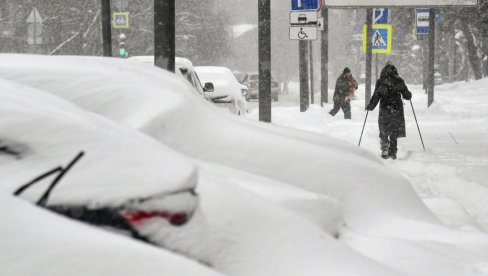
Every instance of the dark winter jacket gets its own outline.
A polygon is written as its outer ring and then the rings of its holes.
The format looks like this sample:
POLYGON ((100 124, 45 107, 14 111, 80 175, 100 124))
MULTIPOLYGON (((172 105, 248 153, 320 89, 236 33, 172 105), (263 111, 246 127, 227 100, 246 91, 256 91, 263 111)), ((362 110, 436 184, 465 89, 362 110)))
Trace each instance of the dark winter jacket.
POLYGON ((377 81, 374 93, 367 107, 367 110, 374 110, 379 101, 380 104, 379 117, 378 119, 380 134, 387 135, 394 135, 397 137, 405 137, 406 135, 404 113, 402 97, 407 100, 411 99, 412 95, 405 84, 403 79, 398 76, 397 69, 392 65, 388 65, 382 70, 380 78, 377 81))
POLYGON ((333 101, 336 102, 343 102, 345 97, 347 93, 350 89, 349 81, 348 80, 346 74, 344 74, 344 73, 340 75, 336 82, 335 91, 334 90, 333 101))

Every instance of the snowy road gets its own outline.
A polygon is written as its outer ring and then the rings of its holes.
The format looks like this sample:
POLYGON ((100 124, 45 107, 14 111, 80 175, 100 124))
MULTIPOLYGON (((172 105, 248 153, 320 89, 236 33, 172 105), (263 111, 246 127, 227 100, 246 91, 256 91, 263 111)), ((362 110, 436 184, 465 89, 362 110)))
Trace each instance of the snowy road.
MULTIPOLYGON (((420 86, 408 86, 413 93, 413 103, 426 148, 424 153, 410 103, 405 101, 405 112, 407 127, 407 137, 399 140, 399 159, 395 161, 390 160, 382 161, 390 168, 398 171, 408 178, 424 201, 445 223, 457 227, 478 225, 488 232, 488 158, 488 95, 484 89, 488 84, 488 79, 476 82, 449 84, 436 87, 435 103, 427 109, 427 98, 420 86)), ((327 112, 333 107, 330 103, 321 108, 319 104, 312 105, 306 113, 299 113, 298 88, 295 84, 290 95, 282 95, 278 103, 273 103, 272 121, 276 124, 325 134, 357 145, 366 113, 364 109, 364 85, 357 91, 358 99, 352 102, 352 121, 345 121, 341 111, 333 118, 327 112)), ((377 120, 378 108, 369 114, 361 146, 379 156, 379 144, 377 120)), ((249 102, 250 118, 258 120, 258 102, 249 102)), ((316 103, 321 95, 316 94, 316 103)), ((333 91, 329 91, 330 99, 333 91)))

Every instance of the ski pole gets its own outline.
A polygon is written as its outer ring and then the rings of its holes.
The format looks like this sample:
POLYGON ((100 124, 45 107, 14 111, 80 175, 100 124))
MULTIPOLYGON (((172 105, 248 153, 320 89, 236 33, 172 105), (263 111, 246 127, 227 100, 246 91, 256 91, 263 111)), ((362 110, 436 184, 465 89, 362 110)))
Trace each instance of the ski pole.
POLYGON ((419 135, 421 140, 424 151, 425 151, 425 148, 423 140, 420 129, 418 123, 414 109, 411 99, 410 101, 411 105, 414 116, 416 123, 419 133, 419 135))
POLYGON ((361 143, 361 142, 365 126, 369 112, 369 110, 368 110, 366 115, 365 118, 361 134, 360 139, 358 145, 359 148, 361 143))

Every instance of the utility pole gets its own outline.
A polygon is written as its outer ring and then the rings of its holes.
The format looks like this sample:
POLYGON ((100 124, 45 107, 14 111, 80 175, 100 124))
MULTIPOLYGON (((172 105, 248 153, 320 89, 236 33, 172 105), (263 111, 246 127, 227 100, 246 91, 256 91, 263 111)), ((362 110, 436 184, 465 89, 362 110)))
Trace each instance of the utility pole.
POLYGON ((322 15, 324 23, 323 30, 321 34, 321 105, 323 108, 323 102, 328 103, 328 7, 322 7, 322 15))
POLYGON ((104 56, 109 57, 113 56, 112 55, 112 42, 111 21, 111 17, 110 0, 101 0, 101 5, 102 27, 103 50, 104 56))
POLYGON ((366 24, 367 28, 366 37, 366 69, 365 92, 365 105, 366 107, 369 103, 371 96, 372 71, 372 38, 371 34, 373 17, 373 11, 372 7, 367 9, 366 24))
POLYGON ((175 72, 175 0, 154 0, 154 65, 172 72, 175 72))
POLYGON ((435 74, 434 70, 435 56, 435 9, 431 8, 429 14, 429 46, 428 69, 428 83, 427 87, 428 95, 428 107, 430 107, 434 100, 435 74))
POLYGON ((258 39, 259 55, 259 120, 263 122, 271 122, 271 0, 259 0, 258 7, 258 31, 259 35, 258 39))
POLYGON ((309 41, 309 59, 310 77, 310 88, 311 100, 311 104, 314 104, 314 70, 313 51, 313 41, 309 41))

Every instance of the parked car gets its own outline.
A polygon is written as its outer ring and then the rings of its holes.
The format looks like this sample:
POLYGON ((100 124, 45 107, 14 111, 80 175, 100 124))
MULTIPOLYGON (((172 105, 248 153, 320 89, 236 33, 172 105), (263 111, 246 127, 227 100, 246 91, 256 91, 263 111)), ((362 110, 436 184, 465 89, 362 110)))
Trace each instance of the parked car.
POLYGON ((211 66, 196 66, 195 69, 203 82, 213 83, 214 87, 214 91, 211 96, 214 101, 226 105, 232 113, 239 115, 245 115, 247 112, 247 104, 244 96, 247 95, 248 91, 243 89, 242 85, 239 83, 230 69, 225 67, 211 66))
POLYGON ((61 276, 70 275, 75 276, 90 275, 95 276, 110 275, 125 276, 142 275, 146 276, 169 275, 215 276, 222 275, 194 261, 177 254, 98 228, 91 227, 52 213, 22 199, 16 198, 0 190, 0 215, 4 222, 0 228, 0 242, 2 249, 0 255, 0 275, 38 275, 61 276))
MULTIPOLYGON (((198 243, 201 236, 193 236, 198 229, 204 230, 198 219, 194 220, 200 202, 195 190, 198 181, 196 167, 190 161, 144 134, 88 112, 61 98, 34 88, 0 79, 0 128, 2 132, 0 138, 0 192, 12 194, 64 216, 123 234, 145 242, 179 252, 185 252, 189 243, 198 243)), ((123 97, 132 105, 138 106, 138 100, 123 97)), ((114 103, 120 101, 120 95, 109 100, 114 103)), ((89 90, 89 84, 82 82, 78 84, 89 90)), ((145 108, 146 114, 151 114, 151 108, 145 108)))
MULTIPOLYGON (((212 97, 207 95, 207 93, 213 92, 214 88, 212 83, 206 83, 202 84, 198 76, 194 70, 193 63, 189 60, 185 58, 180 57, 176 57, 175 60, 176 74, 181 76, 188 80, 198 94, 202 96, 206 99, 211 100, 212 97)), ((154 65, 154 56, 135 56, 130 58, 127 60, 131 60, 151 65, 154 65)))
MULTIPOLYGON (((242 80, 242 84, 246 85, 248 89, 248 93, 246 97, 247 102, 248 101, 252 99, 259 99, 259 74, 257 73, 247 73, 242 80)), ((278 101, 279 99, 280 89, 279 84, 272 76, 271 91, 271 96, 273 101, 278 101)))
POLYGON ((244 72, 238 71, 233 71, 233 73, 236 79, 237 79, 240 83, 246 74, 244 72))

